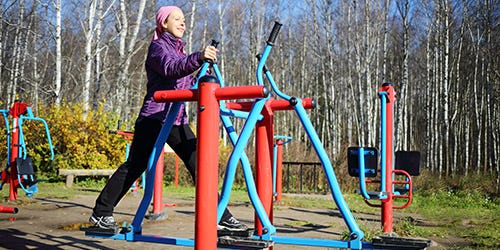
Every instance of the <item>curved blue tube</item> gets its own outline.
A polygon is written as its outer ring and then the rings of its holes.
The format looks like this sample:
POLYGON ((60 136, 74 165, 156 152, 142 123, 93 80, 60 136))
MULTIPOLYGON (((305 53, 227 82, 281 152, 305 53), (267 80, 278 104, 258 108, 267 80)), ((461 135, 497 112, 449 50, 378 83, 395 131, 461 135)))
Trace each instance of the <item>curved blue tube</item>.
POLYGON ((381 101, 381 147, 381 154, 380 152, 381 158, 381 190, 382 192, 386 192, 386 159, 386 144, 387 146, 386 137, 386 110, 387 96, 387 92, 379 92, 379 94, 381 101))

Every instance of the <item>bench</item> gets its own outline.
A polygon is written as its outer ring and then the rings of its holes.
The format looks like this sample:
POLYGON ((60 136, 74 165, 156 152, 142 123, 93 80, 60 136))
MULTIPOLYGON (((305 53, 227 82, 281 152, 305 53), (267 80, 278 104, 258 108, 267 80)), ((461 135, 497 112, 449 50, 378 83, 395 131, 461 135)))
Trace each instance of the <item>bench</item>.
POLYGON ((75 176, 110 176, 117 170, 113 169, 59 169, 59 175, 62 176, 66 176, 66 187, 70 188, 72 186, 74 179, 75 176))

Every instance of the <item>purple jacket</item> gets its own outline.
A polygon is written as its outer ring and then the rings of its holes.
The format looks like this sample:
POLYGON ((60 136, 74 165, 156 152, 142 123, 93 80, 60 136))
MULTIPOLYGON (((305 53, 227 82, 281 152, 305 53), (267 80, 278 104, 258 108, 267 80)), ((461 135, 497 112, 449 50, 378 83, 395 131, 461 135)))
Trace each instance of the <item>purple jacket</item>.
MULTIPOLYGON (((158 90, 169 90, 190 89, 195 83, 195 78, 191 74, 201 67, 202 62, 201 59, 201 52, 196 52, 189 55, 185 54, 184 49, 185 43, 180 39, 175 37, 167 32, 163 32, 161 36, 150 44, 145 65, 148 80, 147 87, 147 92, 140 111, 139 116, 151 118, 164 121, 171 104, 169 103, 158 103, 154 101, 153 96, 154 92, 158 90)), ((187 124, 187 116, 184 103, 182 104, 178 115, 174 123, 176 125, 187 124)))

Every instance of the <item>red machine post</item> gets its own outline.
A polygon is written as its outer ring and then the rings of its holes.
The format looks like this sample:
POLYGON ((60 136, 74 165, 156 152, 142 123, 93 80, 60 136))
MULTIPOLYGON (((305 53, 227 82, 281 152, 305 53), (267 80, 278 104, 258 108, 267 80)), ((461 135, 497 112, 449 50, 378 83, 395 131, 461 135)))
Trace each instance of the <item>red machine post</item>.
POLYGON ((218 174, 219 118, 219 103, 215 95, 215 90, 219 88, 219 84, 214 82, 200 82, 199 87, 198 120, 197 134, 198 136, 198 142, 196 175, 195 232, 195 249, 216 249, 217 245, 217 214, 218 198, 217 194, 218 190, 218 174))
MULTIPOLYGON (((273 189, 272 185, 273 181, 272 167, 274 132, 273 111, 269 105, 271 101, 267 101, 261 113, 264 118, 256 124, 256 179, 256 186, 257 192, 271 222, 273 221, 273 208, 272 210, 273 189)), ((256 214, 255 216, 255 228, 258 235, 262 235, 262 225, 256 214)))
POLYGON ((382 201, 381 208, 381 217, 383 226, 383 230, 386 234, 392 232, 393 228, 393 176, 393 167, 394 163, 393 156, 394 155, 393 148, 393 118, 394 112, 395 92, 393 86, 390 84, 383 84, 379 91, 380 92, 387 92, 386 113, 386 170, 386 184, 385 189, 388 193, 388 197, 382 201))
POLYGON ((17 200, 17 192, 18 184, 17 175, 16 158, 18 157, 19 149, 19 137, 18 118, 13 118, 13 127, 11 137, 11 148, 10 171, 10 178, 9 183, 10 187, 9 192, 9 200, 13 201, 17 200))
POLYGON ((162 197, 163 180, 164 166, 164 151, 162 150, 157 163, 156 168, 154 187, 153 196, 153 214, 156 215, 161 215, 162 213, 163 202, 162 197))
POLYGON ((9 181, 10 187, 9 196, 9 200, 13 201, 17 199, 17 190, 19 186, 19 182, 17 178, 17 171, 16 160, 19 154, 19 131, 18 122, 21 115, 26 112, 28 105, 29 104, 18 101, 15 101, 11 109, 9 110, 9 114, 13 117, 13 121, 11 135, 11 146, 10 144, 11 149, 10 170, 10 177, 9 181))

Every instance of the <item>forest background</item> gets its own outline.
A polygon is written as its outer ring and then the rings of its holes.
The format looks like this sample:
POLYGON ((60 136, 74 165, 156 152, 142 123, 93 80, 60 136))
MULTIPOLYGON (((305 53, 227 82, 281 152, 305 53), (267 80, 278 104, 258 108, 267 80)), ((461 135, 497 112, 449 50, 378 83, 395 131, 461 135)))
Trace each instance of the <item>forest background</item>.
MULTIPOLYGON (((220 40, 218 62, 227 86, 255 85, 256 55, 262 51, 274 21, 280 21, 283 25, 267 64, 280 88, 289 95, 316 98, 318 107, 308 112, 322 141, 336 164, 345 165, 346 148, 353 145, 378 146, 380 107, 377 92, 382 83, 391 82, 396 89, 395 120, 395 150, 416 150, 422 152, 421 165, 428 176, 464 183, 471 178, 479 179, 486 191, 498 194, 500 189, 500 41, 499 26, 500 4, 493 0, 434 0, 424 1, 402 0, 381 0, 343 1, 321 0, 150 1, 142 0, 2 0, 0 8, 0 108, 9 109, 16 98, 31 104, 37 116, 48 120, 56 147, 56 161, 50 166, 39 142, 33 139, 35 160, 43 171, 55 174, 58 168, 114 168, 123 158, 122 150, 125 142, 106 132, 116 128, 116 121, 123 120, 123 129, 132 129, 145 92, 146 80, 144 61, 154 28, 154 17, 158 6, 175 4, 182 8, 186 17, 187 31, 184 38, 188 53, 202 49, 213 39, 220 40)), ((294 137, 293 142, 285 147, 285 160, 294 161, 309 159, 312 149, 300 124, 292 112, 277 112, 275 119, 275 133, 294 137)), ((190 104, 191 122, 195 122, 194 107, 190 104)))

